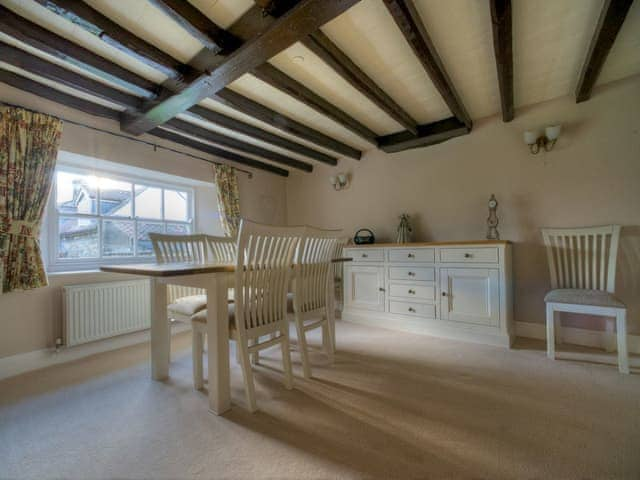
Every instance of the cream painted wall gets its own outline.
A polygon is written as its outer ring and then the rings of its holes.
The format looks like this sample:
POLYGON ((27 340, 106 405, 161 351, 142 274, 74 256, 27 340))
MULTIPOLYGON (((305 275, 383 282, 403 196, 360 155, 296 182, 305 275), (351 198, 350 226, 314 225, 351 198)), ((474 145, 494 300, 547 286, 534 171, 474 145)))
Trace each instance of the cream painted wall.
MULTIPOLYGON (((547 264, 539 230, 543 226, 580 226, 616 223, 624 225, 618 261, 617 291, 619 295, 629 306, 629 333, 640 333, 640 76, 636 77, 598 89, 587 103, 576 104, 572 98, 566 97, 517 110, 514 122, 504 123, 496 116, 476 122, 471 134, 438 145, 391 155, 372 150, 359 161, 342 161, 337 168, 317 167, 313 175, 293 174, 287 182, 287 217, 290 224, 309 224, 330 228, 343 228, 350 236, 359 227, 371 227, 379 241, 394 241, 399 214, 405 212, 411 215, 415 240, 467 240, 484 238, 486 233, 487 201, 492 192, 497 195, 500 237, 514 241, 515 314, 517 321, 544 322, 544 293, 549 287, 547 264), (561 122, 565 130, 552 152, 531 155, 522 140, 523 130, 561 122), (350 189, 335 192, 329 183, 328 175, 344 170, 352 176, 350 189)), ((581 319, 565 318, 565 324, 601 330, 605 322, 595 318, 581 319)))
MULTIPOLYGON (((101 273, 51 275, 49 287, 27 292, 16 292, 0 295, 0 358, 16 354, 45 348, 54 345, 55 339, 61 332, 61 290, 63 285, 108 281, 123 278, 116 275, 101 273)), ((209 182, 212 178, 211 164, 185 156, 162 150, 154 151, 152 147, 66 123, 64 127, 60 148, 65 151, 209 182)), ((242 215, 257 221, 279 224, 286 222, 285 178, 252 169, 254 175, 252 180, 242 173, 238 174, 240 190, 242 215)), ((7 86, 0 83, 0 100, 49 113, 115 132, 120 131, 115 122, 96 118, 7 86)), ((197 226, 200 231, 218 233, 215 197, 215 188, 196 187, 197 226)), ((197 155, 208 157, 200 152, 153 137, 143 136, 146 140, 197 155)))

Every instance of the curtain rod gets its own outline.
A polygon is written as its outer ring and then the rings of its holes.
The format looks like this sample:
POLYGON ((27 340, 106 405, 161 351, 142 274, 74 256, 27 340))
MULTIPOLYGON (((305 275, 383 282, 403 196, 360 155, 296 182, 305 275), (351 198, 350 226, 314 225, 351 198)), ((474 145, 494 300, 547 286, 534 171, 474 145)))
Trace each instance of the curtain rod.
MULTIPOLYGON (((155 152, 156 149, 165 150, 216 165, 227 165, 220 162, 215 161, 196 155, 154 143, 107 130, 67 119, 63 117, 42 112, 26 107, 9 103, 0 100, 0 104, 9 107, 20 108, 35 113, 49 115, 65 122, 92 130, 104 133, 131 141, 141 143, 153 147, 155 152)), ((247 170, 235 167, 231 167, 235 170, 246 174, 250 179, 253 177, 253 173, 247 170)))

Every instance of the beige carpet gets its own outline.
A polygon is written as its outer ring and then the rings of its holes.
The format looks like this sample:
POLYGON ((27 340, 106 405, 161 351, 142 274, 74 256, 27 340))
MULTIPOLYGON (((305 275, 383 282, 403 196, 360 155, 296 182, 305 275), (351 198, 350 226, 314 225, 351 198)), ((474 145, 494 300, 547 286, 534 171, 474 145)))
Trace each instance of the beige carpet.
MULTIPOLYGON (((522 342, 510 350, 338 323, 339 350, 334 367, 327 366, 321 353, 313 354, 315 380, 306 382, 297 377, 295 391, 285 391, 281 384, 279 352, 269 350, 256 374, 259 413, 252 415, 245 410, 240 369, 232 362, 233 411, 219 418, 208 413, 205 395, 192 390, 189 334, 175 337, 171 381, 160 384, 149 379, 148 347, 138 346, 100 355, 0 382, 0 478, 126 478, 227 478, 232 479, 279 478, 457 478, 580 479, 640 478, 640 378, 637 358, 632 359, 635 375, 618 375, 613 356, 585 349, 561 353, 562 360, 547 361, 542 342, 522 342)), ((294 353, 296 375, 300 373, 299 357, 294 353)))

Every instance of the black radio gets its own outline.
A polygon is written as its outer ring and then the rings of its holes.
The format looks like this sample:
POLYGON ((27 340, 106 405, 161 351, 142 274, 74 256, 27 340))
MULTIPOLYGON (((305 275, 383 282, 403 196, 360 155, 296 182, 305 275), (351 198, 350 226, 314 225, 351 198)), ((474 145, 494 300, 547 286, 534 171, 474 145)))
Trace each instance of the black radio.
POLYGON ((375 237, 372 231, 368 229, 359 229, 355 234, 354 239, 354 243, 358 245, 369 244, 373 244, 375 241, 375 237))

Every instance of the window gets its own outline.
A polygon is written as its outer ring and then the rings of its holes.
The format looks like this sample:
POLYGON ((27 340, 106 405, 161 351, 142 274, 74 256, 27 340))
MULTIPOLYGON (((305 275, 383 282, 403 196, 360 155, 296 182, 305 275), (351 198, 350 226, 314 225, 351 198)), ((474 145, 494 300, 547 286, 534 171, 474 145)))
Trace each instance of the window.
POLYGON ((193 190, 183 185, 153 182, 124 177, 105 172, 84 169, 72 166, 59 165, 55 171, 53 192, 47 215, 49 226, 48 246, 51 271, 97 268, 99 264, 147 261, 154 255, 148 234, 152 232, 176 234, 187 234, 194 231, 193 190))

